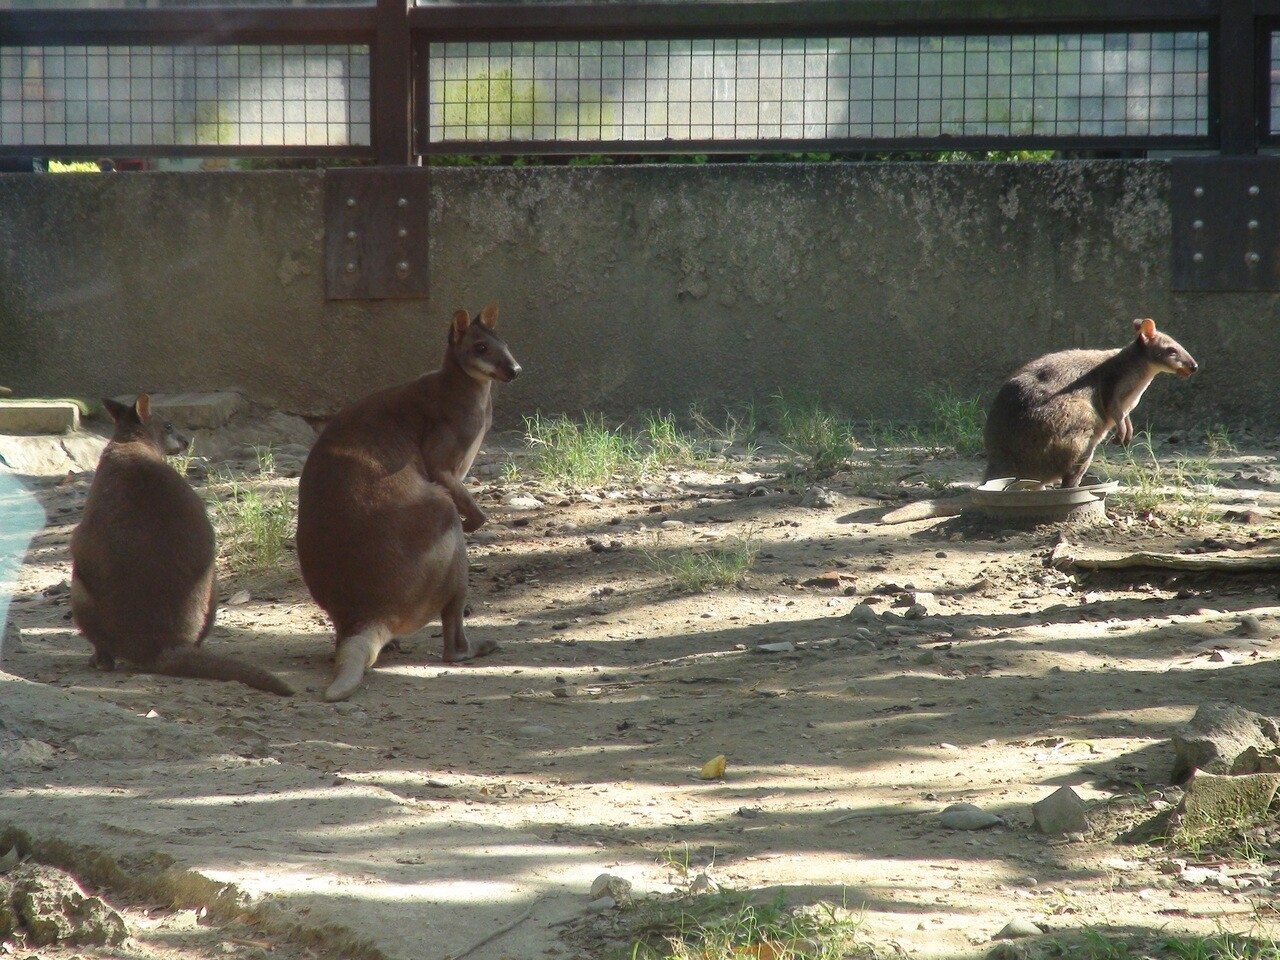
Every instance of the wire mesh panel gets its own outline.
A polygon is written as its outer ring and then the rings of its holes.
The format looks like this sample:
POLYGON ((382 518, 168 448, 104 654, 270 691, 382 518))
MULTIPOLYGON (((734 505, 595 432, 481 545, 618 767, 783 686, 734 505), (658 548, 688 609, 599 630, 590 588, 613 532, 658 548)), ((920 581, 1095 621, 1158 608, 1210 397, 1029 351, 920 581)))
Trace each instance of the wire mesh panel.
POLYGON ((1280 136, 1280 31, 1271 31, 1270 36, 1270 54, 1268 80, 1268 101, 1269 105, 1267 134, 1269 139, 1273 140, 1280 136))
POLYGON ((428 48, 427 144, 502 142, 622 142, 818 140, 852 141, 965 137, 1205 137, 1209 136, 1208 32, 1164 32, 941 36, 898 36, 777 39, 574 41, 432 43, 428 48))
POLYGON ((130 46, 78 46, 0 47, 0 146, 172 147, 176 146, 319 147, 367 146, 370 142, 369 47, 360 45, 232 46, 130 46))

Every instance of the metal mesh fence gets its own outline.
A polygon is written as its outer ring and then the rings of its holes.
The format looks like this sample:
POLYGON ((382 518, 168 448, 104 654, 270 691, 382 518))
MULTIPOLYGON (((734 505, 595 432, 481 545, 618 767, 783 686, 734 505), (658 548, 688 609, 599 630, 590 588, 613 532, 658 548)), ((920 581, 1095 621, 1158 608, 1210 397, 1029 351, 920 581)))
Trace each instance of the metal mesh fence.
POLYGON ((1209 38, 1206 32, 1175 32, 786 39, 571 41, 441 43, 429 44, 427 136, 430 143, 497 141, 675 141, 923 138, 953 136, 1207 136, 1209 132, 1209 38))
POLYGON ((295 46, 76 46, 0 47, 0 145, 227 146, 362 146, 370 144, 369 49, 361 45, 299 45, 295 46))

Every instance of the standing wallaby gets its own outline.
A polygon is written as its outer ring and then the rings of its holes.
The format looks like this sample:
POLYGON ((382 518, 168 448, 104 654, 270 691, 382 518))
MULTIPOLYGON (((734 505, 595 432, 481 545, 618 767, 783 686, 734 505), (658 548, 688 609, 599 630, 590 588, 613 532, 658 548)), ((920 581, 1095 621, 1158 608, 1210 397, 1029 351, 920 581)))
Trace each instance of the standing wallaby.
POLYGON ((106 398, 103 402, 115 422, 114 432, 101 457, 87 497, 82 520, 73 533, 70 546, 72 561, 71 605, 74 621, 95 649, 90 664, 106 672, 114 669, 116 658, 126 659, 148 673, 239 682, 255 688, 286 696, 295 692, 289 685, 266 670, 204 651, 199 646, 213 624, 216 611, 215 537, 202 500, 163 458, 186 450, 188 443, 171 425, 152 416, 149 396, 143 393, 131 407, 106 398))
POLYGON ((513 381, 522 371, 506 345, 493 331, 499 309, 495 302, 473 319, 464 310, 454 314, 441 367, 410 383, 376 392, 340 411, 323 430, 306 460, 299 487, 297 546, 302 575, 315 601, 331 617, 336 633, 336 677, 323 696, 330 701, 345 700, 359 687, 365 672, 392 637, 412 633, 439 615, 443 628, 443 658, 447 663, 490 653, 496 646, 492 641, 471 645, 464 632, 463 619, 467 582, 466 532, 478 529, 487 519, 463 484, 492 418, 491 383, 513 381))
POLYGON ((1060 480, 1062 488, 1078 486, 1098 445, 1114 426, 1116 443, 1128 444, 1134 434, 1130 415, 1153 378, 1162 372, 1188 377, 1199 368, 1192 356, 1172 338, 1157 331, 1153 319, 1134 319, 1136 339, 1124 348, 1109 350, 1069 350, 1045 355, 1020 368, 1001 386, 990 409, 983 434, 988 461, 985 478, 1012 477, 1049 483, 1060 480))

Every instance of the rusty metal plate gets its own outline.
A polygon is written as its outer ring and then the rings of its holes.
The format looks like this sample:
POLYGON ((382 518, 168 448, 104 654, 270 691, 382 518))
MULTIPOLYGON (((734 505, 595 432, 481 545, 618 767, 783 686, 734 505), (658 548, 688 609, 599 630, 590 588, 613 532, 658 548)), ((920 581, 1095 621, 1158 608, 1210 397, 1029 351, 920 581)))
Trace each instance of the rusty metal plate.
POLYGON ((1280 157, 1216 158, 1175 158, 1172 162, 1173 289, 1181 291, 1280 291, 1280 157))
POLYGON ((428 296, 428 264, 429 172, 424 168, 352 168, 325 171, 325 246, 326 292, 328 299, 420 299, 428 296))

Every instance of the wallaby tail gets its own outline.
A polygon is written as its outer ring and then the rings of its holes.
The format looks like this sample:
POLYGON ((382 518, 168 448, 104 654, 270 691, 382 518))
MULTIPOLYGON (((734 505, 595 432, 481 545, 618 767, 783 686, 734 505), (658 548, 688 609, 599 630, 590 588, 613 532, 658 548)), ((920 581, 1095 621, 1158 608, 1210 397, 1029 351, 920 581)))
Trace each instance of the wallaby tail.
POLYGON ((939 517, 955 516, 961 513, 967 504, 964 498, 957 497, 944 500, 923 500, 914 502, 886 513, 879 522, 883 524, 897 524, 939 517))
POLYGON ((344 700, 357 690, 363 681, 365 670, 375 662, 383 646, 391 639, 392 632, 380 623, 364 628, 355 634, 339 640, 336 655, 336 671, 334 679, 323 695, 328 703, 344 700))
POLYGON ((239 682, 256 689, 284 696, 292 696, 295 692, 293 687, 267 670, 230 658, 211 653, 196 647, 185 646, 165 651, 146 667, 150 672, 171 676, 239 682))

